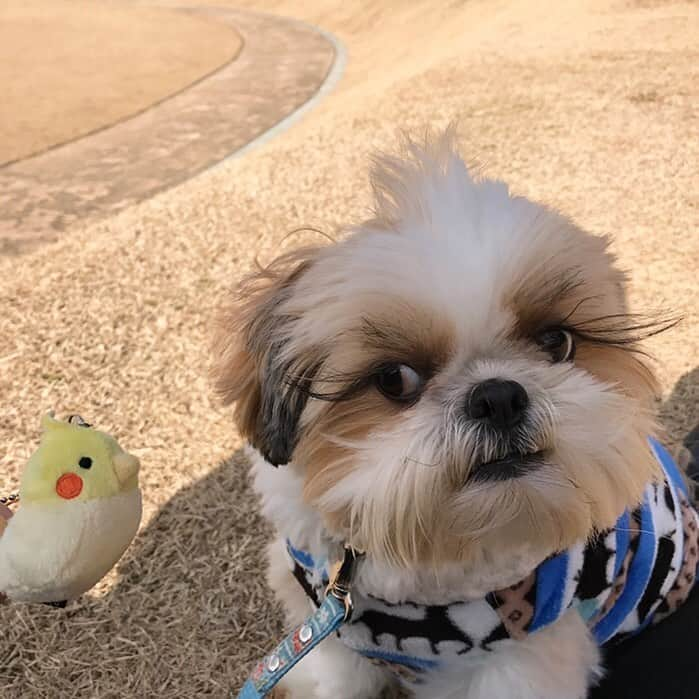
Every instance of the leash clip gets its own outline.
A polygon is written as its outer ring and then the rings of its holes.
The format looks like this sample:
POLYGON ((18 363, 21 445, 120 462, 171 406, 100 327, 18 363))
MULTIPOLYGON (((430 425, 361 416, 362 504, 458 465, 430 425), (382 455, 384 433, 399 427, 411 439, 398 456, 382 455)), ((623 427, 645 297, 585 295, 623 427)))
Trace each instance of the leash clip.
POLYGON ((283 676, 320 643, 331 634, 335 632, 350 618, 353 608, 350 592, 351 585, 356 572, 357 564, 365 554, 345 544, 343 559, 332 566, 329 572, 330 582, 327 587, 325 598, 317 609, 300 625, 295 628, 276 648, 273 652, 258 662, 250 677, 237 695, 237 699, 263 699, 279 683, 283 676))
POLYGON ((348 621, 352 615, 353 607, 351 595, 351 585, 357 568, 358 562, 364 557, 364 552, 358 550, 349 545, 345 545, 343 559, 334 564, 331 573, 330 582, 326 590, 326 595, 331 594, 336 598, 342 602, 345 608, 345 613, 344 622, 348 621))

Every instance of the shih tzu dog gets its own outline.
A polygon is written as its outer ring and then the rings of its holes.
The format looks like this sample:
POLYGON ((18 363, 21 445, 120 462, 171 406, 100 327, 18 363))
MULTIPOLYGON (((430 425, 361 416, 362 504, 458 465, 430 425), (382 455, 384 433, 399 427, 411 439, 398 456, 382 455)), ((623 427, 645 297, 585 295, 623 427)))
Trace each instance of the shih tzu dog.
POLYGON ((638 343, 670 323, 647 321, 628 312, 624 277, 603 239, 589 234, 555 211, 512 194, 504 183, 474 175, 456 152, 451 132, 419 144, 408 141, 401 157, 379 156, 373 169, 374 215, 340 242, 287 254, 243 282, 223 318, 216 346, 218 389, 227 402, 235 402, 237 426, 253 447, 253 475, 265 514, 279 533, 269 547, 271 587, 283 601, 290 622, 300 623, 323 598, 329 567, 346 543, 366 552, 353 585, 355 609, 350 622, 311 653, 284 680, 290 697, 368 699, 406 690, 418 698, 521 699, 582 699, 603 671, 603 649, 672 612, 689 595, 697 568, 697 518, 681 474, 652 435, 656 432, 651 407, 656 384, 638 343))

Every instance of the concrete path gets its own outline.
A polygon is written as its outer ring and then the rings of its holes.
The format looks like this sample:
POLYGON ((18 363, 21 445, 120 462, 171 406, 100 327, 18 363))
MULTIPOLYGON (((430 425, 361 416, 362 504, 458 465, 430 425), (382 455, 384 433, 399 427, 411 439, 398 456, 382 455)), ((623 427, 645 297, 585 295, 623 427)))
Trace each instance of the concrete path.
POLYGON ((185 180, 221 160, 273 126, 313 96, 323 82, 336 55, 332 44, 312 27, 284 19, 221 8, 191 8, 184 11, 200 13, 234 26, 245 42, 238 58, 184 91, 135 116, 99 132, 0 169, 0 254, 18 254, 50 240, 76 224, 112 213, 185 180))

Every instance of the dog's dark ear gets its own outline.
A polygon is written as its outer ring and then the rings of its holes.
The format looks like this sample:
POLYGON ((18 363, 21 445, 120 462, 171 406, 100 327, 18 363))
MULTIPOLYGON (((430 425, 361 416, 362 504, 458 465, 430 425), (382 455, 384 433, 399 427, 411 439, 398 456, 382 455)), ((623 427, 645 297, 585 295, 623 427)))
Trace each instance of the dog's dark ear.
POLYGON ((275 466, 289 462, 298 439, 299 420, 307 401, 307 391, 317 368, 310 359, 290 356, 288 349, 291 326, 295 319, 284 308, 284 304, 291 296, 294 285, 311 265, 318 252, 318 248, 307 248, 284 256, 244 280, 221 312, 214 347, 214 375, 217 391, 226 404, 235 403, 236 422, 243 436, 275 466))
POLYGON ((282 361, 282 343, 275 343, 269 349, 266 360, 267 366, 263 372, 260 384, 260 403, 254 431, 249 437, 252 444, 258 448, 269 462, 276 466, 289 462, 298 439, 299 421, 306 404, 312 381, 318 366, 296 361, 282 361))

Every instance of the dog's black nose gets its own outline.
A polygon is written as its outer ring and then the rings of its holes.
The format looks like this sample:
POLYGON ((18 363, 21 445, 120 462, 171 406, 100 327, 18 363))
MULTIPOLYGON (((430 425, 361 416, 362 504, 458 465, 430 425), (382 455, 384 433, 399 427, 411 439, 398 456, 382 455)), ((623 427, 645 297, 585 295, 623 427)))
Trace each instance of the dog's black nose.
POLYGON ((495 428, 506 429, 516 426, 522 419, 529 402, 528 394, 522 385, 514 381, 497 379, 490 379, 474 386, 466 402, 466 412, 469 418, 477 420, 488 420, 495 428))

